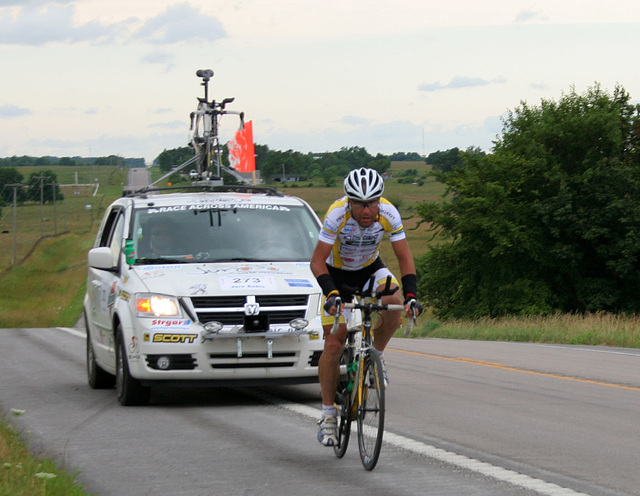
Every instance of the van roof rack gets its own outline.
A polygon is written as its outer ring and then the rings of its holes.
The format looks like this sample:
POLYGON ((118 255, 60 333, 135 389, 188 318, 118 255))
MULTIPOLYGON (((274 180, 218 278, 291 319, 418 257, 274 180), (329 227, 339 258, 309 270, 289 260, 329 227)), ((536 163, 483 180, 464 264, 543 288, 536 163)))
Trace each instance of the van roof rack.
POLYGON ((245 185, 212 185, 201 184, 197 185, 159 187, 148 186, 135 191, 130 192, 124 196, 130 197, 137 196, 145 196, 146 194, 161 191, 171 191, 175 192, 184 191, 225 192, 256 193, 266 194, 268 196, 275 196, 284 197, 283 193, 272 187, 245 185))

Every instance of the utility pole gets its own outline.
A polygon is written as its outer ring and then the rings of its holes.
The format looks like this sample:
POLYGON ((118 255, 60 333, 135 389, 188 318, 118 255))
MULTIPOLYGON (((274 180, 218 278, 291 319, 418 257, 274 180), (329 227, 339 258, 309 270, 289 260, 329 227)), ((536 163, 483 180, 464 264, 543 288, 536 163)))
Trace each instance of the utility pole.
POLYGON ((57 220, 56 199, 56 185, 57 183, 55 181, 50 183, 46 183, 46 185, 52 186, 53 190, 53 207, 54 227, 54 234, 58 235, 57 234, 57 220))
POLYGON ((41 237, 44 237, 44 204, 43 189, 44 185, 43 180, 44 180, 46 176, 41 175, 39 176, 34 176, 32 177, 40 180, 40 199, 41 209, 40 207, 41 213, 41 237))
POLYGON ((40 180, 40 192, 41 214, 41 237, 44 237, 44 185, 52 186, 53 190, 53 194, 54 226, 55 234, 57 234, 57 227, 56 204, 56 181, 44 183, 44 179, 50 179, 50 177, 42 175, 38 176, 32 176, 35 178, 40 180))
POLYGON ((5 187, 13 187, 13 265, 15 266, 17 263, 17 188, 26 186, 23 184, 14 184, 6 184, 5 187))

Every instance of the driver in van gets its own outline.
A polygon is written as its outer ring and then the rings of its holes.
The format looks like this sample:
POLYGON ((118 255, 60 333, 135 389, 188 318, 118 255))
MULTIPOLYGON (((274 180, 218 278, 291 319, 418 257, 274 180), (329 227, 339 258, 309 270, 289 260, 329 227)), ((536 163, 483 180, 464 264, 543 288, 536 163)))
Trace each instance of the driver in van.
POLYGON ((178 245, 177 241, 179 236, 175 223, 172 219, 163 216, 150 220, 148 229, 150 234, 149 244, 152 256, 177 255, 178 249, 178 245))

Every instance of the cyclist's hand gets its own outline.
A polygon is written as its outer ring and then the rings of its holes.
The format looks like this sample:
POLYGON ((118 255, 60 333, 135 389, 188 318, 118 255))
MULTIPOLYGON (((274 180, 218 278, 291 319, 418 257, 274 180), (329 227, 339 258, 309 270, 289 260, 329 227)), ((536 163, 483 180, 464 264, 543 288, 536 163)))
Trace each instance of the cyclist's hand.
POLYGON ((423 309, 421 304, 414 298, 407 297, 404 302, 406 313, 407 318, 416 318, 422 313, 423 309))
POLYGON ((324 304, 324 310, 330 315, 335 315, 337 311, 337 305, 341 304, 341 300, 339 296, 335 295, 327 298, 324 304))

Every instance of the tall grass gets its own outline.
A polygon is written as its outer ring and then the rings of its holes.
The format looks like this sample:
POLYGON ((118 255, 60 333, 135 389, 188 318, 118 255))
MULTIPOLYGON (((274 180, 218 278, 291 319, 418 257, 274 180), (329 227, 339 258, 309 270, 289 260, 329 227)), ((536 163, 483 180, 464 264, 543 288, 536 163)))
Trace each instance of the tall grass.
POLYGON ((15 496, 83 496, 88 494, 83 489, 76 481, 77 474, 70 474, 62 469, 53 461, 46 457, 32 456, 19 436, 8 424, 0 422, 0 495, 15 496))
POLYGON ((62 236, 46 238, 40 241, 33 254, 21 265, 16 266, 0 280, 0 327, 36 327, 73 326, 82 312, 82 299, 86 282, 86 254, 92 243, 91 235, 71 233, 62 236))
POLYGON ((486 318, 475 320, 453 320, 442 322, 426 317, 414 332, 414 337, 430 337, 456 339, 548 343, 579 345, 598 345, 634 348, 640 347, 640 315, 621 315, 599 312, 583 314, 568 314, 558 313, 551 315, 523 317, 486 318))

